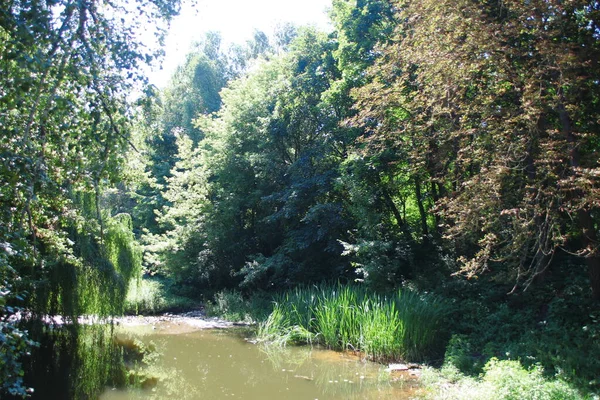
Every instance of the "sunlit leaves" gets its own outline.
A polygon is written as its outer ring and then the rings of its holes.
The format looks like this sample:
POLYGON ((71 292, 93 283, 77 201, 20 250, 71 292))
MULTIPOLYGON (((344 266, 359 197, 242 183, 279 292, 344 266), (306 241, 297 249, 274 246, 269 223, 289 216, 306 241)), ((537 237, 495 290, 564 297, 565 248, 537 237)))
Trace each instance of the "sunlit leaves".
MULTIPOLYGON (((39 1, 18 0, 0 3, 0 11, 0 210, 1 242, 5 248, 19 249, 17 255, 10 258, 11 275, 4 276, 6 265, 2 264, 2 286, 11 287, 19 297, 26 289, 29 293, 26 304, 31 314, 56 312, 71 315, 80 312, 115 313, 119 305, 101 310, 85 308, 87 292, 81 287, 94 284, 93 290, 103 300, 117 304, 124 295, 122 280, 130 277, 122 242, 108 250, 103 247, 104 236, 120 224, 105 227, 102 212, 98 204, 101 188, 118 181, 123 170, 123 151, 129 143, 129 94, 142 79, 141 65, 155 57, 155 49, 143 47, 135 30, 147 16, 169 17, 178 10, 179 0, 124 2, 53 0, 39 1)), ((0 373, 0 380, 7 383, 0 390, 18 389, 19 365, 4 363, 0 373)), ((25 353, 28 344, 24 335, 20 340, 6 340, 0 347, 10 345, 14 354, 1 353, 9 358, 25 353)), ((0 315, 3 332, 21 333, 7 317, 17 309, 3 306, 0 315)), ((126 224, 121 236, 131 240, 131 226, 126 224)))

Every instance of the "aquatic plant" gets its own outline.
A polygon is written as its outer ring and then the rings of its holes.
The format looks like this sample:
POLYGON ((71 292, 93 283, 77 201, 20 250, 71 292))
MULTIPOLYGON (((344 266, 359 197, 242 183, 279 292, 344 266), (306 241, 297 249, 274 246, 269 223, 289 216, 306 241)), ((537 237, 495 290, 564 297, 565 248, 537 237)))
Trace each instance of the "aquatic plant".
POLYGON ((268 319, 259 325, 258 336, 261 340, 275 342, 281 345, 290 342, 308 342, 317 343, 332 349, 348 349, 360 351, 370 358, 378 360, 404 359, 415 360, 423 360, 440 350, 444 335, 443 322, 449 311, 449 306, 438 297, 404 289, 388 295, 383 295, 371 292, 360 286, 345 286, 337 284, 296 288, 295 290, 277 296, 274 309, 268 319))
POLYGON ((272 312, 265 321, 259 324, 257 335, 260 341, 283 346, 289 343, 311 343, 315 338, 315 334, 305 327, 300 325, 290 323, 289 310, 283 305, 275 304, 272 312))

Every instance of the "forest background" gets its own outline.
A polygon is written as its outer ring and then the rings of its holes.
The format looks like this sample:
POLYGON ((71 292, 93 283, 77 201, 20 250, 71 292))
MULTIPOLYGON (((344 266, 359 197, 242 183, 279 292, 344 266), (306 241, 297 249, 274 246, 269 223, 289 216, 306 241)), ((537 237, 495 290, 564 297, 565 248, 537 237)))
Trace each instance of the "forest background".
POLYGON ((445 358, 466 372, 478 371, 492 357, 543 365, 547 374, 569 380, 586 393, 599 390, 600 253, 599 246, 600 164, 600 5, 597 1, 333 0, 331 9, 332 33, 284 24, 273 35, 257 31, 252 40, 224 48, 218 33, 210 33, 200 40, 163 90, 145 84, 140 67, 161 53, 136 41, 134 26, 158 27, 177 13, 179 2, 165 0, 139 1, 136 5, 89 1, 49 0, 13 0, 1 6, 0 21, 0 171, 1 390, 24 395, 21 361, 34 343, 20 325, 23 316, 35 319, 46 315, 123 314, 127 289, 143 275, 165 278, 178 295, 206 302, 235 292, 245 299, 326 282, 359 286, 380 294, 400 289, 434 294, 446 300, 451 316, 440 334, 446 338, 438 360, 445 358))

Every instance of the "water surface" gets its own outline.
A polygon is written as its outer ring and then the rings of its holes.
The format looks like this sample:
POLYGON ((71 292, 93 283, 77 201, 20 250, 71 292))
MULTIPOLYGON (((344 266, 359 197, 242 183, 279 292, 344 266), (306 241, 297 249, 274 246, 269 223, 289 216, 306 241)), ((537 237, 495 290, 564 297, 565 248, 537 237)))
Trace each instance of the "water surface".
POLYGON ((108 388, 101 396, 101 400, 144 399, 229 399, 260 400, 267 399, 311 400, 340 399, 408 399, 414 394, 416 381, 409 376, 392 378, 382 365, 361 361, 358 357, 348 354, 305 347, 269 347, 248 343, 239 331, 225 330, 195 330, 166 323, 156 326, 129 328, 119 333, 120 340, 139 340, 145 346, 154 350, 150 366, 144 369, 144 379, 151 377, 146 383, 146 389, 133 389, 123 390, 108 388))

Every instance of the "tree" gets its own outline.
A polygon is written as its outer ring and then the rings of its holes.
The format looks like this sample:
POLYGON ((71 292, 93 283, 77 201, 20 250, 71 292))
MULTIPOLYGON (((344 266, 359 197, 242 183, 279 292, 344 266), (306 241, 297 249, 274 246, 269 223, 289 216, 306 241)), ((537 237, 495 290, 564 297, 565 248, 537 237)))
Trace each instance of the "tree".
POLYGON ((247 76, 233 82, 222 91, 223 107, 216 115, 199 117, 198 124, 207 135, 194 151, 182 137, 178 163, 173 171, 168 191, 164 194, 173 204, 164 208, 163 223, 171 227, 163 242, 171 243, 167 259, 168 264, 186 266, 188 279, 200 278, 199 284, 210 282, 212 287, 242 282, 245 287, 268 287, 273 284, 286 285, 339 275, 341 246, 336 240, 344 233, 346 221, 342 213, 340 199, 335 186, 337 166, 342 155, 330 131, 337 128, 339 120, 322 105, 321 96, 329 87, 329 82, 336 77, 337 69, 332 54, 334 43, 322 34, 310 29, 299 30, 286 53, 259 64, 247 76))
POLYGON ((479 6, 467 1, 452 4, 427 0, 407 2, 398 12, 399 24, 393 42, 381 48, 382 59, 371 71, 372 83, 357 92, 361 113, 357 121, 371 127, 374 142, 390 141, 411 146, 410 159, 415 171, 427 171, 432 187, 439 189, 437 203, 446 226, 445 233, 455 239, 463 264, 462 271, 471 276, 486 270, 502 269, 518 283, 526 286, 549 266, 553 255, 560 249, 568 249, 587 258, 593 296, 600 298, 600 284, 597 231, 598 175, 597 145, 598 121, 595 105, 598 101, 597 69, 598 51, 598 3, 582 1, 564 5, 557 2, 487 2, 479 6))
MULTIPOLYGON (((136 128, 134 133, 144 144, 147 167, 146 174, 148 178, 139 183, 134 196, 137 203, 134 214, 145 230, 153 234, 164 233, 158 225, 154 211, 168 204, 161 193, 168 190, 169 180, 178 160, 178 138, 185 136, 191 138, 194 147, 199 145, 205 134, 193 121, 200 116, 218 112, 222 104, 220 92, 228 82, 245 74, 247 69, 261 58, 266 57, 274 51, 265 33, 257 31, 254 38, 243 46, 233 45, 226 49, 222 49, 220 33, 210 32, 200 41, 194 45, 183 64, 175 72, 166 88, 161 91, 148 88, 140 100, 141 106, 136 114, 136 128)), ((293 35, 293 27, 283 27, 279 45, 284 46, 293 35)))
MULTIPOLYGON (((98 205, 102 188, 118 180, 124 150, 129 143, 127 95, 137 81, 143 80, 139 67, 153 59, 158 52, 145 47, 134 38, 142 24, 169 18, 177 12, 180 2, 169 0, 140 1, 135 3, 58 0, 35 1, 12 0, 0 4, 0 156, 2 160, 0 170, 0 242, 5 256, 1 257, 2 293, 10 286, 12 295, 1 310, 3 323, 15 309, 11 307, 28 293, 26 306, 34 313, 58 312, 73 316, 87 307, 82 276, 106 276, 102 286, 94 289, 104 302, 114 303, 124 296, 124 281, 130 277, 113 256, 122 250, 133 254, 136 250, 110 247, 120 235, 116 231, 131 229, 125 218, 107 219, 98 205), (92 261, 102 265, 106 274, 94 272, 92 261)), ((17 373, 2 369, 4 389, 18 388, 17 373)), ((108 307, 98 312, 109 313, 119 308, 108 307)), ((21 346, 17 355, 26 351, 21 346)))
POLYGON ((164 109, 162 118, 164 134, 174 135, 175 131, 179 134, 187 135, 196 143, 202 139, 202 132, 193 124, 193 120, 200 114, 208 114, 218 111, 221 105, 221 99, 219 93, 228 80, 227 74, 227 60, 225 55, 221 50, 221 39, 218 33, 211 32, 207 34, 205 39, 201 42, 196 44, 195 48, 188 54, 185 63, 175 71, 170 83, 163 92, 162 101, 164 109))
MULTIPOLYGON (((400 22, 397 12, 401 7, 395 2, 375 0, 371 1, 337 1, 333 3, 332 18, 337 30, 335 34, 339 45, 334 54, 342 76, 333 82, 326 96, 344 122, 339 128, 347 156, 342 168, 342 178, 347 191, 345 208, 355 216, 357 224, 350 243, 346 243, 346 254, 351 257, 362 278, 376 286, 396 286, 404 280, 414 276, 416 271, 414 262, 416 252, 432 255, 437 253, 431 242, 437 231, 431 228, 436 224, 431 212, 433 192, 427 184, 427 174, 420 170, 415 170, 409 156, 411 145, 403 141, 372 135, 373 129, 388 120, 365 114, 378 102, 362 98, 361 88, 368 87, 381 64, 377 61, 383 56, 381 48, 390 42, 395 28, 400 22), (373 75, 367 73, 370 67, 373 75)), ((395 121, 399 122, 404 116, 396 109, 395 121)), ((432 264, 434 260, 428 256, 425 264, 432 264)), ((382 104, 382 110, 390 104, 382 104)))

